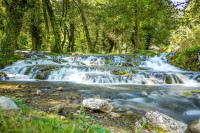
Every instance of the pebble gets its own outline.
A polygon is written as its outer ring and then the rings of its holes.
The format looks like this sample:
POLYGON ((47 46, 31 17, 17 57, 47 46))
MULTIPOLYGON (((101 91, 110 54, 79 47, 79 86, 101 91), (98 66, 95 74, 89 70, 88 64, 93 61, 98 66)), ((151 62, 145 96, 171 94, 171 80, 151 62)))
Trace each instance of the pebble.
POLYGON ((57 89, 58 91, 62 91, 64 89, 62 87, 58 87, 57 89))
POLYGON ((37 95, 41 95, 42 94, 41 90, 37 90, 36 93, 37 95))
POLYGON ((119 113, 111 112, 110 115, 115 118, 116 117, 120 117, 121 115, 119 113))
POLYGON ((22 88, 22 86, 20 84, 15 87, 17 88, 22 88))

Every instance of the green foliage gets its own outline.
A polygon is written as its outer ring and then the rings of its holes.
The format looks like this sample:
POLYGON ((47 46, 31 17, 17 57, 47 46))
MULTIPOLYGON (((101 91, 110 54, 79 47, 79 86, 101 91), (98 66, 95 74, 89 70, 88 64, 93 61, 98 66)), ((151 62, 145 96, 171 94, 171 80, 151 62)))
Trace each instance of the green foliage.
POLYGON ((184 50, 185 51, 180 52, 176 52, 175 55, 170 58, 168 56, 168 62, 172 64, 185 70, 194 71, 199 71, 198 68, 200 65, 200 63, 198 61, 198 53, 200 50, 200 46, 194 46, 196 47, 192 47, 184 50))
POLYGON ((18 54, 13 54, 15 55, 7 58, 3 57, 0 53, 0 68, 2 68, 6 66, 7 65, 9 65, 16 61, 20 59, 20 55, 18 54))
POLYGON ((68 116, 67 120, 62 120, 57 116, 53 114, 49 114, 44 112, 40 113, 36 111, 31 110, 24 104, 23 103, 24 99, 12 99, 18 106, 20 108, 20 112, 15 112, 11 111, 7 112, 7 111, 0 110, 0 120, 1 118, 0 125, 0 132, 13 132, 17 133, 26 132, 40 132, 45 133, 47 132, 52 133, 56 132, 57 133, 62 133, 64 132, 69 133, 67 132, 74 133, 111 133, 111 131, 103 128, 99 125, 98 124, 94 124, 94 120, 90 116, 86 116, 85 113, 81 114, 80 112, 78 116, 73 119, 71 119, 71 115, 68 116))

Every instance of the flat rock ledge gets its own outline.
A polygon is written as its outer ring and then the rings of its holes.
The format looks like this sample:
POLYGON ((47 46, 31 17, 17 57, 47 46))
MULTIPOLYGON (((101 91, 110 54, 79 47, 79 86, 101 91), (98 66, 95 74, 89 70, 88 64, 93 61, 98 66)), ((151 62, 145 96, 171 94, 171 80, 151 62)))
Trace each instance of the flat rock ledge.
POLYGON ((135 129, 140 132, 143 133, 152 133, 157 132, 174 133, 185 133, 187 129, 188 125, 179 121, 176 120, 166 115, 156 111, 157 112, 149 111, 151 112, 147 112, 144 117, 143 117, 138 121, 135 124, 135 129))
POLYGON ((3 110, 14 110, 19 111, 19 109, 17 105, 11 100, 10 99, 3 96, 1 96, 0 99, 0 109, 3 110))
POLYGON ((100 111, 104 112, 109 113, 115 110, 114 109, 113 107, 108 101, 100 99, 92 98, 88 99, 83 100, 83 101, 82 103, 84 108, 88 108, 88 109, 100 111))

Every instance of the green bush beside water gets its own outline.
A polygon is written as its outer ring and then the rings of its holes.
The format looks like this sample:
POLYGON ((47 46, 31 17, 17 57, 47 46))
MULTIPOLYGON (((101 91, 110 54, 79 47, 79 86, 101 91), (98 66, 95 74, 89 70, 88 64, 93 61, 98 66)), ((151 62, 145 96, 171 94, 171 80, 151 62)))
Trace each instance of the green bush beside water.
POLYGON ((0 68, 2 68, 6 66, 6 65, 10 65, 11 64, 15 61, 19 60, 20 59, 20 55, 18 54, 14 54, 14 56, 8 58, 4 58, 0 53, 0 68))
POLYGON ((194 46, 196 47, 189 48, 181 52, 180 51, 175 53, 175 55, 171 57, 168 56, 167 59, 168 57, 168 62, 171 64, 181 68, 185 70, 192 71, 199 71, 198 68, 199 66, 200 68, 200 63, 198 61, 198 53, 200 50, 200 46, 194 46))

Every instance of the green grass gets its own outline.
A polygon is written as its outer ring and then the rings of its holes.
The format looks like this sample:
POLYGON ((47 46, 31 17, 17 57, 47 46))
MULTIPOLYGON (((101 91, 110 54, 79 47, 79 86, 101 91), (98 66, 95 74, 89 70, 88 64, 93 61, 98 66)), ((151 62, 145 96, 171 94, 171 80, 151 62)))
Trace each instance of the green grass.
POLYGON ((66 117, 67 119, 66 120, 62 120, 59 116, 55 114, 45 113, 46 112, 40 113, 42 112, 32 110, 22 102, 26 99, 12 99, 18 106, 21 110, 19 112, 13 111, 6 111, 0 110, 0 132, 4 133, 5 132, 26 133, 111 133, 111 131, 103 128, 99 125, 98 124, 94 124, 94 121, 92 117, 88 116, 85 115, 85 113, 81 114, 80 112, 79 114, 76 118, 72 119, 71 118, 70 114, 66 117))

